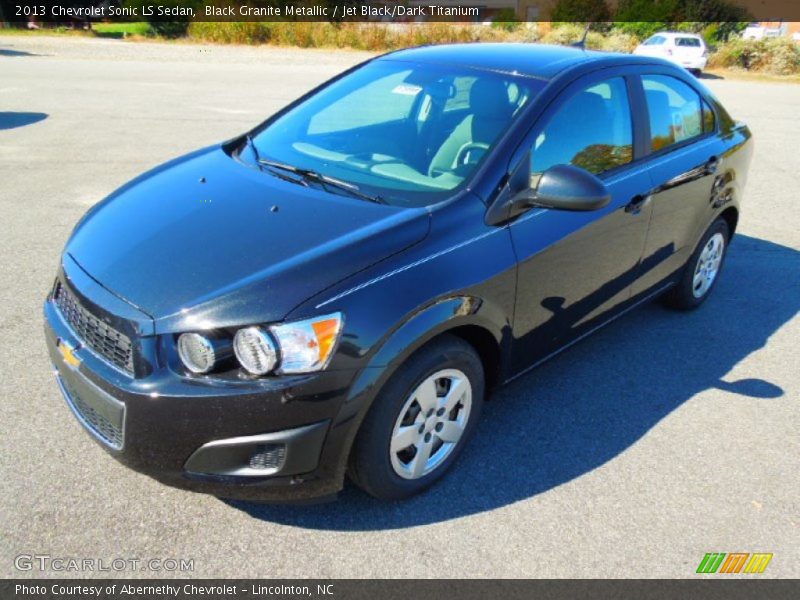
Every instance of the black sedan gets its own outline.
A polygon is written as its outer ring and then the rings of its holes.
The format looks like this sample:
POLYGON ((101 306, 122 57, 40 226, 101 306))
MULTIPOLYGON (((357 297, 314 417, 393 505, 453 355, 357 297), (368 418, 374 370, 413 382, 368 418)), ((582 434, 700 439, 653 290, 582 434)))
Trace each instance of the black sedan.
POLYGON ((750 130, 734 120, 701 83, 679 67, 658 59, 545 46, 476 44, 403 50, 370 60, 318 87, 243 136, 181 157, 133 180, 87 212, 68 241, 54 286, 45 303, 46 336, 58 383, 75 417, 98 442, 123 463, 168 484, 221 496, 268 501, 294 501, 333 496, 348 476, 371 495, 387 499, 405 498, 433 484, 453 465, 475 428, 487 390, 522 374, 631 308, 656 296, 680 310, 704 303, 718 278, 736 223, 752 150, 750 130))

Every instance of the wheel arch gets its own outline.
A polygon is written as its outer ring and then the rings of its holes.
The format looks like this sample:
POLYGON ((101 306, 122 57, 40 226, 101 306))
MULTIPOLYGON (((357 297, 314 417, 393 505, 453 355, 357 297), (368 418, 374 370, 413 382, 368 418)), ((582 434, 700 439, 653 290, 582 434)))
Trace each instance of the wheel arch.
POLYGON ((472 296, 456 296, 437 301, 416 312, 398 325, 381 341, 368 363, 357 377, 351 389, 350 399, 354 399, 368 387, 375 386, 381 387, 400 365, 421 348, 444 335, 454 335, 472 345, 481 359, 487 379, 487 387, 502 381, 510 347, 510 322, 501 309, 482 299, 472 296))
POLYGON ((733 237, 737 227, 739 218, 739 213, 738 209, 734 206, 730 206, 721 212, 719 216, 727 222, 729 230, 729 237, 733 237))
POLYGON ((366 415, 383 388, 401 365, 412 355, 427 345, 444 336, 453 335, 471 344, 479 356, 485 371, 487 388, 504 380, 504 365, 508 364, 511 333, 508 318, 499 308, 473 296, 458 296, 444 299, 427 306, 403 321, 383 340, 367 364, 354 379, 347 398, 332 428, 341 430, 340 425, 347 429, 340 456, 340 472, 343 476, 357 434, 366 415))

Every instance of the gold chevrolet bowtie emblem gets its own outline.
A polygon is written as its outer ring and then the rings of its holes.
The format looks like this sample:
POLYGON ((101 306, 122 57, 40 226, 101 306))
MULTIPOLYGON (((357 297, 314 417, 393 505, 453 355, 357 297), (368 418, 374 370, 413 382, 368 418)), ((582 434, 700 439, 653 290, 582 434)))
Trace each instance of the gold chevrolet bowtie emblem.
POLYGON ((57 346, 65 362, 72 367, 78 367, 82 360, 75 354, 76 348, 69 343, 61 339, 58 339, 57 346))

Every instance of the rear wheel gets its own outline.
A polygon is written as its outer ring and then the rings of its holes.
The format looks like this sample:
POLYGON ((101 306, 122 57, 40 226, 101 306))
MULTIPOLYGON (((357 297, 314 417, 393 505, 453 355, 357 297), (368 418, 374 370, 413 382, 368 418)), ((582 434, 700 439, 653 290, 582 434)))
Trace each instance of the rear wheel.
POLYGON ((443 476, 457 458, 470 437, 479 418, 484 394, 484 375, 481 361, 472 346, 459 338, 447 335, 416 352, 392 377, 376 399, 358 433, 350 461, 350 477, 360 487, 375 497, 383 499, 399 499, 411 496, 427 488, 443 476))
POLYGON ((695 308, 704 302, 715 285, 724 262, 730 237, 729 227, 725 219, 719 218, 709 227, 695 251, 690 258, 678 283, 663 297, 666 304, 675 308, 686 310, 695 308))

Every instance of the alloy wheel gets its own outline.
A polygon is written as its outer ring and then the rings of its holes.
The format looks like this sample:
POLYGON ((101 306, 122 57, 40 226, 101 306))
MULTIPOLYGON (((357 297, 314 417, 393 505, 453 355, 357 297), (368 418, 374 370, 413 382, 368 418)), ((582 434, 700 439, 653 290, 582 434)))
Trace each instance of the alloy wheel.
POLYGON ((720 268, 725 248, 725 238, 722 233, 715 233, 706 243, 698 258, 694 273, 692 287, 692 292, 695 298, 701 298, 708 292, 716 278, 720 268))
POLYGON ((472 387, 468 378, 462 371, 455 369, 443 369, 427 377, 408 397, 395 423, 390 442, 390 457, 394 473, 405 479, 418 479, 427 475, 439 467, 458 445, 469 419, 472 402, 472 387))

